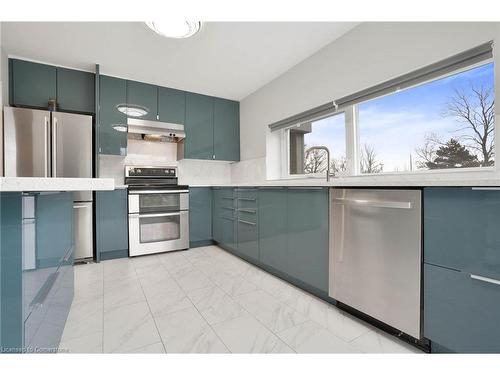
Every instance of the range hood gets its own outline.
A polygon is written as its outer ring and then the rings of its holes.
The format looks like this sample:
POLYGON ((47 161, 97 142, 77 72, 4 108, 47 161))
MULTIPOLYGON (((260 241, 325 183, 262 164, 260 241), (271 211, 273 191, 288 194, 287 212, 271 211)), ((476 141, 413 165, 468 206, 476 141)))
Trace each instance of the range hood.
POLYGON ((179 140, 185 138, 184 125, 180 124, 169 123, 161 122, 139 119, 132 118, 128 118, 127 122, 128 128, 128 133, 132 133, 144 135, 160 136, 162 137, 175 138, 179 140))

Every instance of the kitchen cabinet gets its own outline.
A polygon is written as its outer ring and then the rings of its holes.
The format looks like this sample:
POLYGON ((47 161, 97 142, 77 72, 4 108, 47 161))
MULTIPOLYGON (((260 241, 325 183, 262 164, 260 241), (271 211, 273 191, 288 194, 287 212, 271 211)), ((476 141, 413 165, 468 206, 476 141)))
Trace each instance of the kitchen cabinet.
POLYGON ((184 124, 186 115, 186 92, 178 90, 164 87, 158 87, 158 108, 159 120, 163 122, 178 124, 184 124))
POLYGON ((222 239, 222 198, 224 191, 222 188, 214 187, 216 188, 212 188, 213 197, 212 208, 212 236, 213 240, 217 243, 221 243, 222 239))
POLYGON ((72 111, 92 114, 95 113, 95 74, 88 72, 81 71, 57 67, 57 98, 58 110, 63 111, 72 111))
POLYGON ((288 272, 287 262, 288 260, 287 219, 288 214, 287 199, 287 189, 284 187, 263 187, 258 190, 259 210, 259 234, 260 256, 260 261, 264 264, 284 273, 288 272))
POLYGON ((96 193, 96 242, 98 255, 98 259, 104 260, 117 258, 128 257, 128 197, 126 189, 118 189, 113 191, 100 191, 96 193))
POLYGON ((98 127, 99 137, 99 153, 104 154, 125 156, 127 153, 127 116, 118 110, 118 105, 126 103, 127 88, 127 84, 126 80, 108 76, 100 75, 99 79, 100 89, 100 122, 98 127))
POLYGON ((25 106, 47 109, 49 99, 56 99, 57 95, 56 88, 56 67, 50 65, 42 64, 16 59, 9 59, 9 79, 10 105, 15 106, 25 106))
POLYGON ((189 199, 189 223, 190 247, 204 246, 212 244, 212 189, 208 187, 196 187, 194 188, 190 188, 189 199))
POLYGON ((57 349, 73 298, 74 289, 73 260, 74 243, 73 238, 73 194, 66 192, 61 192, 28 194, 16 193, 1 193, 0 197, 2 209, 0 213, 1 242, 0 255, 0 346, 3 351, 28 351, 42 348, 57 349))
POLYGON ((500 279, 500 233, 499 229, 500 217, 500 190, 488 188, 428 188, 424 189, 424 261, 427 263, 468 272, 473 274, 500 279))
POLYGON ((497 321, 500 314, 500 285, 472 278, 469 273, 450 269, 428 264, 424 264, 424 336, 452 352, 467 353, 500 353, 500 326, 497 321))
POLYGON ((287 194, 287 208, 288 218, 287 225, 288 237, 287 266, 289 275, 300 281, 326 293, 328 292, 328 262, 329 242, 328 229, 328 188, 290 187, 287 194))
POLYGON ((245 189, 240 188, 235 189, 236 201, 236 226, 237 252, 241 254, 244 257, 254 261, 259 261, 259 247, 258 212, 258 193, 257 189, 245 189))
POLYGON ((184 147, 184 157, 188 159, 198 159, 213 160, 214 152, 213 141, 214 143, 213 102, 213 98, 208 96, 192 93, 186 93, 186 110, 185 127, 186 137, 184 147))
POLYGON ((139 107, 145 110, 147 113, 142 116, 133 116, 129 113, 129 117, 135 117, 141 119, 154 121, 158 120, 158 87, 154 85, 129 80, 127 83, 127 104, 131 107, 139 107))
POLYGON ((214 105, 213 114, 214 122, 214 133, 213 137, 214 145, 214 159, 219 160, 236 161, 240 161, 240 153, 239 102, 218 98, 214 98, 214 105))

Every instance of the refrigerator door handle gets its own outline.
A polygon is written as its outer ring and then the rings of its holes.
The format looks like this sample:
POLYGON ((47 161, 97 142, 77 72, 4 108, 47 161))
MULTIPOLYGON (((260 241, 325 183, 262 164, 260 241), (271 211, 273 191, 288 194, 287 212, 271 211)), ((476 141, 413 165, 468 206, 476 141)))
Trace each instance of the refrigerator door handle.
POLYGON ((50 148, 49 141, 50 143, 49 136, 49 130, 50 124, 49 120, 47 116, 45 116, 44 119, 44 150, 45 154, 44 173, 45 177, 50 177, 51 173, 50 169, 50 165, 49 146, 50 148))
POLYGON ((52 131, 52 177, 57 177, 57 117, 56 117, 52 114, 53 118, 52 131))

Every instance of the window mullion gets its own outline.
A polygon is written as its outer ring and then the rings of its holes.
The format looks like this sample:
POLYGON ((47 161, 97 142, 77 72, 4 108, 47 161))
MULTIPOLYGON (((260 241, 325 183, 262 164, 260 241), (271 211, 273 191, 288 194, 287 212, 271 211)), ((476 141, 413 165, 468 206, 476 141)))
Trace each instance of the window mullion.
POLYGON ((357 112, 357 106, 349 106, 345 111, 345 118, 346 140, 346 155, 348 167, 347 174, 353 176, 360 174, 359 157, 359 143, 358 128, 357 119, 358 119, 357 112))

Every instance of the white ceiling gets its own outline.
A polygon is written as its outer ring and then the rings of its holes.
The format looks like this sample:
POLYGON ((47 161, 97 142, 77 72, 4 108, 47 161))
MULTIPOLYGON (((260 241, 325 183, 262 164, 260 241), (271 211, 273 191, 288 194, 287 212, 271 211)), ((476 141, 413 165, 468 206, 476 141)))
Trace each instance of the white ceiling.
POLYGON ((76 23, 46 22, 2 22, 2 46, 9 55, 78 69, 94 71, 95 64, 100 63, 101 73, 175 88, 238 100, 247 96, 356 26, 356 23, 338 22, 229 22, 205 23, 200 33, 189 39, 166 39, 154 33, 141 22, 80 22, 76 23))

